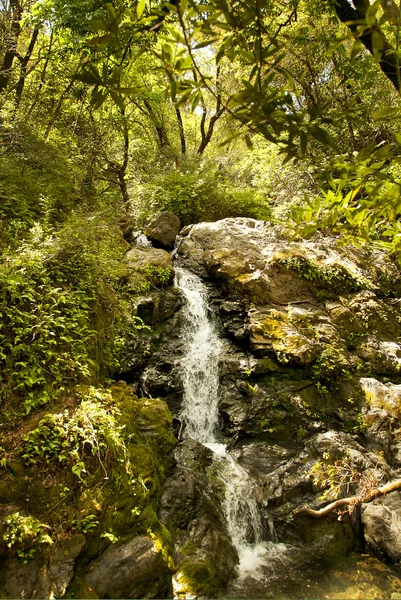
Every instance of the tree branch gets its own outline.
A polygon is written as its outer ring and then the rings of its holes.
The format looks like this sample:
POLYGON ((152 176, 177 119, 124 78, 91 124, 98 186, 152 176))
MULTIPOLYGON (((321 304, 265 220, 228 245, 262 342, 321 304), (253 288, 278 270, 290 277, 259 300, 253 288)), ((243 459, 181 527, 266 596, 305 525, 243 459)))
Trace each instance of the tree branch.
POLYGON ((401 489, 401 478, 392 482, 386 484, 380 488, 376 488, 362 495, 349 497, 337 500, 318 510, 316 510, 306 507, 304 507, 295 512, 295 516, 299 516, 303 515, 315 518, 321 518, 326 516, 336 510, 340 508, 349 506, 353 504, 355 505, 363 503, 368 503, 379 497, 387 494, 393 491, 401 489))

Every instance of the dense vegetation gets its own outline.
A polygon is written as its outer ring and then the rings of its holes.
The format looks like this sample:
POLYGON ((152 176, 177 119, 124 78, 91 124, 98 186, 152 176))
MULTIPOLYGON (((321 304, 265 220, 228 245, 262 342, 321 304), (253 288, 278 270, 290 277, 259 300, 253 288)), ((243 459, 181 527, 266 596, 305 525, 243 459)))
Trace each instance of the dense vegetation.
MULTIPOLYGON (((393 0, 354 0, 354 7, 345 0, 232 0, 177 0, 166 3, 155 0, 0 0, 0 247, 3 259, 0 269, 0 408, 2 415, 1 470, 48 469, 49 476, 66 464, 71 467, 53 494, 38 494, 37 503, 24 516, 17 511, 4 523, 3 541, 25 559, 37 544, 49 544, 66 530, 89 532, 100 525, 95 508, 112 501, 108 482, 136 495, 125 515, 104 519, 102 533, 105 544, 133 526, 140 532, 159 527, 151 507, 139 524, 137 518, 148 497, 157 496, 158 481, 145 481, 150 462, 160 478, 166 468, 153 445, 145 457, 137 427, 116 425, 117 416, 129 423, 128 414, 142 415, 147 409, 125 389, 110 385, 122 370, 127 339, 146 337, 147 326, 132 314, 134 290, 128 291, 122 259, 132 230, 143 228, 153 215, 165 209, 176 213, 184 224, 233 216, 245 216, 288 223, 305 237, 327 229, 361 244, 373 242, 398 258, 401 247, 400 211, 401 135, 400 6, 393 0), (67 498, 74 499, 69 511, 52 510, 67 498), (102 484, 93 497, 88 491, 100 480, 102 484)), ((137 283, 137 292, 164 282, 143 272, 137 283)), ((165 447, 171 448, 174 442, 163 429, 165 447)))

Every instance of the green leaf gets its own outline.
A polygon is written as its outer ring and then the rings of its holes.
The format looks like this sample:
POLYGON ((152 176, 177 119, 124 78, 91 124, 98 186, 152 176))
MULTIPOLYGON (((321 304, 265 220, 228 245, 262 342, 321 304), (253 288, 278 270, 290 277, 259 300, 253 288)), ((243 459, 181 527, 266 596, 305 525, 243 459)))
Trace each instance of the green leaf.
POLYGON ((351 55, 351 59, 353 59, 359 54, 360 54, 364 46, 363 45, 360 39, 356 39, 353 44, 352 47, 350 57, 351 55))
POLYGON ((167 43, 163 43, 162 49, 163 59, 171 65, 173 61, 173 50, 171 45, 167 43))
POLYGON ((367 25, 371 26, 375 25, 377 12, 381 3, 381 0, 376 0, 373 4, 369 6, 366 12, 365 17, 367 25))
POLYGON ((213 38, 208 40, 197 44, 195 47, 195 49, 200 49, 206 47, 210 45, 218 39, 219 38, 215 37, 213 38))
POLYGON ((94 46, 99 46, 103 47, 107 45, 109 43, 115 38, 114 34, 109 33, 102 36, 98 36, 90 39, 85 42, 89 45, 94 46))
POLYGON ((141 19, 142 16, 145 8, 146 2, 146 0, 139 0, 136 10, 137 20, 141 19))
POLYGON ((119 94, 114 91, 110 91, 110 95, 114 102, 118 107, 122 111, 124 111, 125 107, 124 99, 119 94))
POLYGON ((387 107, 389 108, 382 109, 373 113, 373 118, 379 119, 385 117, 397 118, 401 118, 401 109, 397 107, 387 107))
POLYGON ((251 150, 253 149, 253 144, 251 139, 249 135, 247 133, 244 137, 245 142, 248 148, 251 150))
POLYGON ((118 87, 113 90, 121 94, 131 95, 136 94, 141 90, 141 88, 131 87, 118 87))
POLYGON ((318 141, 324 145, 326 145, 334 148, 337 146, 336 145, 333 139, 328 133, 326 130, 316 125, 312 125, 309 129, 311 135, 318 141))
POLYGON ((93 85, 98 85, 103 82, 99 74, 94 72, 90 72, 86 71, 86 72, 79 73, 74 75, 72 79, 93 85))
POLYGON ((97 19, 92 19, 89 23, 89 28, 95 31, 107 31, 108 28, 107 23, 101 20, 97 19))
POLYGON ((372 32, 372 48, 374 57, 378 63, 380 61, 384 47, 384 42, 382 34, 377 30, 375 28, 372 32))

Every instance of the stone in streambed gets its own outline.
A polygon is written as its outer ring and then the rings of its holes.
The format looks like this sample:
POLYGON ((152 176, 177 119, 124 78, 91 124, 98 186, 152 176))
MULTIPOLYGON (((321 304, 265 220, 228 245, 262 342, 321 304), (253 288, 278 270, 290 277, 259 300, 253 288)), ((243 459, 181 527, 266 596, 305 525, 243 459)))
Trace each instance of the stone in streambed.
POLYGON ((181 227, 181 223, 179 218, 174 213, 166 211, 155 216, 145 230, 145 235, 156 245, 166 248, 172 249, 174 247, 175 237, 179 234, 181 227))

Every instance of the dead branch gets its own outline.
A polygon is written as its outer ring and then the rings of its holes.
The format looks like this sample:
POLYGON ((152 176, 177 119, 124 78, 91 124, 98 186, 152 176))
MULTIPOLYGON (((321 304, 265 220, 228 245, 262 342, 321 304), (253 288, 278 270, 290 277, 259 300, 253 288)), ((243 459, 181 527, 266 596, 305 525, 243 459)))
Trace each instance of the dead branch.
POLYGON ((399 479, 372 490, 362 495, 349 497, 337 500, 318 510, 316 510, 306 507, 304 507, 295 512, 295 516, 306 515, 315 518, 321 518, 340 508, 343 508, 352 505, 358 505, 358 504, 371 502, 377 498, 385 495, 393 491, 401 489, 401 479, 399 479))

